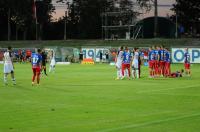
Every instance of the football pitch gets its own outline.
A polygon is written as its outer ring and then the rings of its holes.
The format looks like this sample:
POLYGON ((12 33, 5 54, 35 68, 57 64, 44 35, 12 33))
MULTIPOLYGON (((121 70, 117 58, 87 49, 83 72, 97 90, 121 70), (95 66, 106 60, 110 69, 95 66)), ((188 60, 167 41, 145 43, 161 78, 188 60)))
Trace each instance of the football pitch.
MULTIPOLYGON (((15 64, 17 85, 13 86, 10 81, 8 86, 4 86, 3 81, 3 65, 0 65, 1 72, 0 85, 0 132, 198 132, 200 128, 200 65, 192 65, 192 77, 176 78, 177 79, 168 78, 148 79, 148 67, 142 67, 142 78, 139 80, 121 80, 115 81, 116 73, 115 67, 104 64, 88 65, 73 64, 68 66, 56 66, 56 73, 52 73, 47 77, 41 77, 41 86, 31 86, 31 82, 32 72, 30 64, 15 64)), ((183 66, 184 65, 172 65, 172 71, 180 70, 183 66)))

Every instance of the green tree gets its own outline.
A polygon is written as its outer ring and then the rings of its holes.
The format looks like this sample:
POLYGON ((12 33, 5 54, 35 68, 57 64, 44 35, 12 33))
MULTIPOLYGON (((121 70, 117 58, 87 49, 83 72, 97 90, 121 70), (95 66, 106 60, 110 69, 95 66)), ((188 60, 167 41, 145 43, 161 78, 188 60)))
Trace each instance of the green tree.
MULTIPOLYGON (((179 24, 183 25, 185 27, 186 31, 187 32, 191 32, 192 28, 194 30, 199 30, 198 32, 200 32, 200 2, 199 0, 176 0, 176 4, 172 5, 174 6, 172 10, 173 10, 176 15, 177 15, 179 24)), ((175 16, 173 16, 173 19, 175 19, 175 16)))
MULTIPOLYGON (((26 39, 26 38, 30 39, 34 39, 35 33, 35 21, 33 18, 33 0, 23 0, 19 2, 19 0, 1 0, 0 3, 0 16, 1 22, 0 24, 2 28, 3 26, 3 31, 0 31, 0 37, 1 39, 5 39, 5 35, 8 30, 6 27, 10 24, 10 32, 11 30, 10 37, 7 38, 16 38, 17 40, 18 32, 19 30, 23 35, 24 37, 22 38, 26 39)), ((38 20, 41 25, 47 22, 50 22, 52 16, 51 15, 54 9, 53 5, 51 4, 51 0, 37 0, 37 12, 38 20)))

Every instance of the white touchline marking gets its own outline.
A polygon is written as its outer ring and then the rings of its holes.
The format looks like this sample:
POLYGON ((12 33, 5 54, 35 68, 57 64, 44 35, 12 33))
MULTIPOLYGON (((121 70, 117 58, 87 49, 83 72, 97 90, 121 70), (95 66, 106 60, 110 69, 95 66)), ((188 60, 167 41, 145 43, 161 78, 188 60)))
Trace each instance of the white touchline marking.
POLYGON ((114 128, 107 129, 98 131, 96 132, 110 132, 120 130, 134 128, 142 127, 150 125, 163 123, 171 121, 181 120, 182 119, 189 118, 193 117, 200 116, 200 113, 198 113, 196 114, 189 115, 183 116, 182 116, 171 118, 161 120, 157 120, 149 122, 140 123, 128 125, 114 128))

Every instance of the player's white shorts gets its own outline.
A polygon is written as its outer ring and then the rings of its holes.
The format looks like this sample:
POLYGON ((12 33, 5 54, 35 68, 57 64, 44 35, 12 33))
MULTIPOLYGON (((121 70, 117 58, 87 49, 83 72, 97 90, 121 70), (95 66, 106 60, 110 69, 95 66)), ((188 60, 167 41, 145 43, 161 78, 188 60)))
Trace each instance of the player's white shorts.
POLYGON ((121 69, 122 67, 122 61, 117 61, 116 64, 115 64, 118 69, 121 69))
POLYGON ((133 69, 138 69, 139 67, 139 61, 138 60, 134 60, 132 66, 133 69))
POLYGON ((148 56, 144 56, 144 60, 147 60, 148 58, 148 56))
POLYGON ((10 72, 14 71, 13 65, 10 63, 5 63, 4 66, 4 73, 12 73, 10 72))
POLYGON ((55 66, 56 64, 55 59, 52 59, 50 65, 51 66, 55 66))

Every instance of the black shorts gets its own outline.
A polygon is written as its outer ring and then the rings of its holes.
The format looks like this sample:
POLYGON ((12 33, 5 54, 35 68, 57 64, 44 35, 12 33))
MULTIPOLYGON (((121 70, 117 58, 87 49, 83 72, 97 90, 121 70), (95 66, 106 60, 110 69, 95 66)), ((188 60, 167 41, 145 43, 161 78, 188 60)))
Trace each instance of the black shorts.
POLYGON ((46 62, 42 62, 42 66, 46 66, 46 62))

